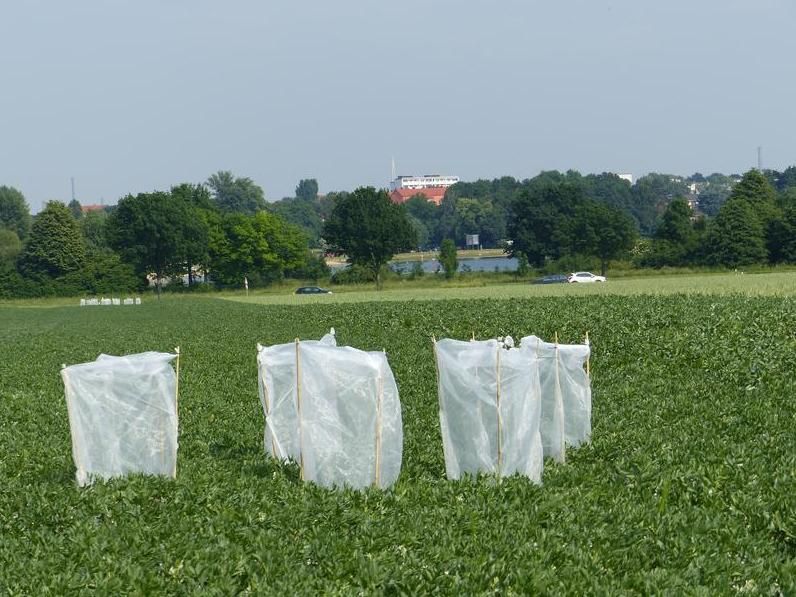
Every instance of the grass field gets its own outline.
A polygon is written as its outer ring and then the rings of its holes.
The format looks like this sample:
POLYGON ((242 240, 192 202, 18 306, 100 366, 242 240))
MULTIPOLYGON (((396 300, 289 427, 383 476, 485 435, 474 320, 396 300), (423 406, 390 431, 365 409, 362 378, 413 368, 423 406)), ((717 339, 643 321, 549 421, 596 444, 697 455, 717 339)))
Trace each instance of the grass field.
POLYGON ((703 278, 672 283, 657 280, 610 282, 599 288, 503 286, 431 292, 340 293, 328 297, 254 296, 236 301, 175 296, 133 307, 0 306, 0 403, 0 590, 12 594, 118 593, 301 594, 494 594, 549 593, 789 594, 796 590, 796 417, 793 406, 793 372, 796 368, 796 304, 790 275, 716 277, 713 293, 703 278), (535 334, 579 342, 588 329, 593 343, 593 443, 569 454, 567 465, 546 464, 542 487, 519 478, 446 481, 439 429, 431 338, 535 334), (299 483, 297 467, 266 460, 262 448, 262 414, 256 390, 255 345, 318 337, 334 325, 340 342, 366 349, 386 349, 401 392, 405 438, 403 473, 392 491, 330 491, 299 483), (137 477, 76 488, 60 364, 92 360, 101 352, 120 354, 181 346, 180 448, 177 480, 137 477))
POLYGON ((259 304, 291 304, 298 305, 311 303, 420 301, 450 299, 512 299, 550 297, 572 297, 662 295, 684 294, 695 295, 730 295, 796 297, 796 271, 784 273, 744 274, 729 273, 621 278, 604 283, 535 285, 525 282, 499 284, 489 280, 479 284, 476 279, 463 278, 447 282, 440 279, 400 282, 395 282, 382 291, 376 291, 373 285, 330 287, 333 295, 294 295, 291 287, 255 292, 247 296, 243 292, 227 293, 221 296, 226 299, 259 304))

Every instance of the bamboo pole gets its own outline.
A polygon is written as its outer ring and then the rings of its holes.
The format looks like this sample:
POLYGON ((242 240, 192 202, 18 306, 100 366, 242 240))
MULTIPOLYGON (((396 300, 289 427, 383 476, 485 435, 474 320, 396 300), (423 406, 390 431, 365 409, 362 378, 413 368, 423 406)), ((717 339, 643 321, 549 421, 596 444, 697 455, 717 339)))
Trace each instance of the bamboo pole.
MULTIPOLYGON (((588 378, 590 378, 590 350, 589 351, 589 355, 587 356, 586 363, 586 373, 588 378)), ((585 336, 585 344, 590 348, 590 344, 589 333, 590 332, 586 331, 585 336)))
POLYGON ((304 482, 305 478, 303 451, 302 413, 301 404, 301 392, 300 357, 300 342, 299 338, 295 338, 296 362, 296 396, 298 427, 299 453, 300 479, 304 482))
POLYGON ((501 413, 500 407, 501 401, 501 353, 502 349, 499 345, 497 348, 496 371, 496 396, 497 418, 497 476, 500 481, 502 474, 502 436, 501 413))
MULTIPOLYGON (((175 395, 175 434, 178 434, 179 430, 179 391, 180 369, 180 346, 175 347, 176 361, 176 372, 175 395)), ((177 468, 177 459, 175 459, 172 475, 176 478, 177 468)))

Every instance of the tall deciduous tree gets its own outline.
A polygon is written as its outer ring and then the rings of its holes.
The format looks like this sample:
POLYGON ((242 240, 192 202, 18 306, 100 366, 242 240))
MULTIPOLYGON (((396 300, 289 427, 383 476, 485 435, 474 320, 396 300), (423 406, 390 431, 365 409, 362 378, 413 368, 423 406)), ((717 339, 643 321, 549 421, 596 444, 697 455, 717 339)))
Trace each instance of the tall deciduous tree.
POLYGON ((264 211, 252 216, 246 216, 242 214, 228 214, 221 217, 219 231, 211 230, 210 239, 210 262, 214 279, 222 285, 238 285, 246 277, 253 283, 269 283, 282 277, 286 271, 299 270, 306 266, 309 256, 306 237, 299 228, 288 223, 276 215, 264 211))
POLYGON ((134 196, 130 195, 120 200, 116 208, 109 218, 107 232, 113 247, 119 251, 126 260, 134 265, 138 273, 144 275, 155 274, 157 291, 160 292, 162 278, 168 274, 181 271, 184 260, 184 247, 186 236, 185 222, 188 216, 184 202, 173 199, 170 193, 160 192, 138 194, 134 196))
POLYGON ((69 202, 68 206, 73 216, 76 220, 80 220, 83 216, 82 206, 76 199, 73 199, 69 202))
POLYGON ((0 268, 6 267, 6 268, 14 266, 18 257, 22 250, 22 244, 16 232, 12 230, 4 228, 0 228, 0 268))
POLYGON ((182 237, 178 252, 178 256, 182 265, 182 271, 187 274, 189 287, 194 284, 195 267, 206 265, 208 258, 208 226, 207 219, 203 216, 202 211, 215 209, 208 190, 204 185, 196 185, 185 183, 172 187, 171 192, 172 200, 181 204, 177 207, 184 213, 180 232, 182 237))
POLYGON ((0 186, 0 228, 7 228, 14 231, 21 240, 25 239, 30 231, 31 227, 31 217, 29 207, 22 193, 13 187, 4 186, 0 186))
POLYGON ((445 279, 452 279, 456 273, 458 268, 457 247, 452 239, 444 239, 441 244, 439 259, 444 271, 445 279))
POLYGON ((220 171, 210 176, 206 184, 211 189, 214 200, 221 211, 247 214, 252 215, 261 210, 265 209, 265 200, 263 190, 249 178, 236 177, 229 171, 220 171))
POLYGON ((555 180, 541 181, 521 192, 511 205, 508 229, 508 234, 513 242, 509 252, 514 256, 521 251, 535 267, 542 267, 547 258, 555 259, 566 253, 571 240, 570 228, 575 214, 575 207, 584 201, 583 191, 580 186, 572 183, 555 180))
POLYGON ((318 197, 318 183, 316 179, 301 179, 299 182, 295 190, 295 194, 296 198, 302 201, 315 202, 318 197))
POLYGON ((381 270, 395 253, 413 248, 416 243, 416 238, 403 206, 395 204, 391 201, 386 191, 368 187, 357 188, 350 196, 338 198, 330 217, 325 224, 323 235, 333 252, 346 255, 350 263, 367 267, 373 272, 377 282, 377 287, 381 289, 381 270))
POLYGON ((569 244, 575 253, 594 256, 600 258, 601 268, 601 275, 605 275, 609 261, 617 259, 627 252, 634 246, 637 235, 635 223, 630 216, 618 209, 596 201, 586 200, 576 208, 576 212, 569 244))
POLYGON ((655 233, 649 260, 650 264, 657 267, 684 265, 693 259, 697 248, 698 238, 692 222, 692 211, 685 199, 677 198, 669 204, 655 233))
POLYGON ((709 264, 733 267, 765 262, 768 257, 763 227, 750 203, 741 197, 731 197, 722 207, 707 233, 706 241, 707 245, 706 258, 709 264))
POLYGON ((83 265, 86 255, 86 250, 82 234, 78 224, 65 204, 51 200, 37 216, 33 224, 21 258, 22 271, 32 275, 42 274, 54 278, 78 269, 83 265))

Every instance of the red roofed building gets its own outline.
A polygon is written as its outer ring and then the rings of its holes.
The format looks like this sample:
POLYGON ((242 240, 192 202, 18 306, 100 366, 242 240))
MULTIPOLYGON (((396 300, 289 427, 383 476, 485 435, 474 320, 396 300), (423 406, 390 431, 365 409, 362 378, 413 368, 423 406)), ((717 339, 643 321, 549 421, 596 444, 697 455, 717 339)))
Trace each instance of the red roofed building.
POLYGON ((93 204, 89 205, 81 205, 81 210, 83 214, 90 212, 97 211, 101 211, 105 209, 105 205, 96 204, 93 204))
POLYGON ((459 182, 459 178, 455 176, 447 176, 435 174, 430 175, 416 176, 398 176, 390 183, 391 191, 390 196, 392 201, 399 204, 405 202, 410 198, 416 195, 421 194, 434 204, 439 205, 443 199, 447 188, 459 182))
POLYGON ((390 197, 393 202, 400 204, 405 202, 414 195, 423 195, 431 202, 437 205, 439 205, 443 199, 447 189, 443 187, 431 187, 429 188, 401 188, 393 190, 390 194, 390 197))

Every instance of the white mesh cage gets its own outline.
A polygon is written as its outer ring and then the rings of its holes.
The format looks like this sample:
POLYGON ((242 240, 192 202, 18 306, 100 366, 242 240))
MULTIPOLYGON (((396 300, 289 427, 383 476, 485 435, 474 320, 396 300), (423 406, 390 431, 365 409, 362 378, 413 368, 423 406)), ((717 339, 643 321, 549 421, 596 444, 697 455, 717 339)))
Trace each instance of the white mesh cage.
POLYGON ((320 342, 300 342, 260 348, 258 354, 260 393, 266 418, 265 451, 278 458, 291 459, 299 463, 303 479, 326 487, 347 486, 360 489, 368 486, 389 487, 397 480, 401 466, 403 436, 401 412, 397 385, 384 353, 363 351, 348 347, 337 347, 327 336, 320 342))
POLYGON ((466 342, 448 339, 435 342, 435 356, 437 364, 440 418, 447 477, 458 480, 462 475, 488 472, 503 476, 519 473, 528 477, 535 482, 541 482, 542 466, 542 447, 539 427, 541 408, 539 380, 535 356, 526 352, 512 348, 507 350, 495 340, 466 342))
POLYGON ((171 364, 178 354, 149 352, 121 357, 101 355, 93 362, 64 367, 61 372, 65 388, 77 482, 81 487, 89 484, 96 478, 104 479, 138 473, 175 477, 178 434, 177 399, 177 376, 171 364))
POLYGON ((589 441, 591 436, 591 390, 590 379, 583 367, 590 355, 590 348, 588 344, 558 344, 546 342, 535 336, 530 336, 521 339, 521 347, 537 355, 539 359, 539 372, 542 391, 542 437, 545 451, 545 455, 563 461, 565 445, 576 447, 589 441))
MULTIPOLYGON (((297 399, 297 374, 296 369, 297 359, 295 342, 271 346, 257 345, 258 383, 259 396, 265 417, 264 442, 265 451, 275 458, 282 460, 292 459, 298 463, 299 459, 297 399)), ((323 336, 320 341, 303 341, 304 344, 318 343, 336 347, 335 331, 332 327, 329 333, 323 336)))

